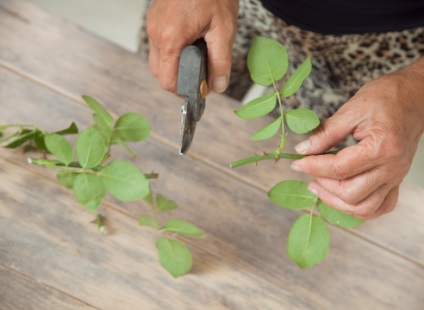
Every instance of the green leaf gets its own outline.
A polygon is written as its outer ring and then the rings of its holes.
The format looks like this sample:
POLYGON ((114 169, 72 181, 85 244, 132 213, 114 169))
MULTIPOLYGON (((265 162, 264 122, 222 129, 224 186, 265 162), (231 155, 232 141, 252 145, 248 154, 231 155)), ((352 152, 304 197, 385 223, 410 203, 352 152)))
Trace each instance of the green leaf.
POLYGON ((147 202, 154 208, 156 208, 162 211, 167 211, 176 209, 178 207, 176 203, 173 201, 160 194, 156 194, 150 191, 150 193, 143 199, 147 202))
POLYGON ((280 128, 282 124, 282 120, 281 117, 279 117, 273 121, 265 126, 259 130, 252 136, 252 140, 256 141, 261 140, 265 140, 271 138, 276 135, 280 128))
POLYGON ((156 244, 161 265, 174 277, 178 277, 184 274, 189 271, 192 267, 192 256, 188 248, 181 242, 177 240, 172 240, 162 237, 158 239, 156 244))
POLYGON ((44 141, 45 139, 45 144, 47 148, 58 160, 66 165, 68 165, 72 162, 73 156, 73 149, 71 144, 64 138, 60 135, 56 134, 50 134, 45 136, 44 141))
POLYGON ((24 129, 15 140, 5 146, 5 148, 15 148, 19 147, 25 143, 26 142, 34 138, 35 133, 36 132, 28 129, 24 129))
POLYGON ((146 226, 151 227, 155 229, 159 229, 159 225, 157 221, 154 217, 147 215, 141 215, 139 219, 139 224, 143 226, 146 226))
POLYGON ((73 189, 73 186, 76 178, 78 174, 74 172, 66 170, 62 170, 58 172, 57 177, 58 180, 60 184, 69 189, 73 189))
POLYGON ((330 245, 330 233, 324 221, 321 217, 314 216, 311 214, 305 214, 300 216, 293 225, 290 232, 287 243, 287 248, 288 254, 296 263, 299 267, 305 269, 313 266, 321 262, 327 255, 330 245))
POLYGON ((281 182, 276 185, 268 192, 268 196, 272 202, 282 207, 294 210, 300 210, 308 208, 312 206, 315 202, 316 196, 307 189, 308 185, 306 182, 297 181, 291 180, 287 180, 281 182))
POLYGON ((88 211, 93 211, 97 209, 104 197, 105 189, 101 180, 97 175, 91 174, 81 174, 76 175, 73 186, 73 190, 78 202, 82 204, 88 211))
POLYGON ((318 116, 312 111, 308 109, 304 108, 300 108, 298 109, 294 109, 286 112, 285 115, 286 122, 289 128, 294 132, 298 134, 304 134, 316 128, 320 123, 318 116))
POLYGON ((200 238, 205 236, 205 234, 203 230, 197 226, 189 222, 183 220, 175 219, 171 219, 164 225, 162 229, 166 231, 169 231, 181 235, 196 238, 200 238))
POLYGON ((288 53, 284 46, 275 40, 259 36, 254 39, 253 44, 249 51, 247 62, 251 77, 254 82, 260 85, 265 86, 271 85, 272 83, 281 79, 287 71, 288 67, 288 53))
POLYGON ((137 142, 142 141, 148 138, 150 134, 150 126, 146 118, 138 113, 131 112, 123 115, 119 117, 114 127, 114 132, 121 140, 131 142, 137 142))
POLYGON ((83 168, 93 168, 101 164, 105 154, 106 145, 104 140, 101 134, 93 127, 89 127, 82 132, 78 135, 76 145, 76 149, 77 157, 79 162, 83 168))
POLYGON ((317 208, 319 212, 326 220, 332 224, 342 227, 347 228, 353 228, 363 223, 364 221, 353 216, 337 210, 321 201, 322 200, 318 200, 317 208))
POLYGON ((45 133, 39 130, 36 130, 35 134, 33 139, 35 144, 38 149, 47 152, 49 152, 46 145, 44 140, 45 134, 45 133))
POLYGON ((115 160, 108 164, 100 173, 104 184, 108 192, 114 197, 124 202, 137 200, 146 196, 149 192, 148 181, 142 172, 135 166, 127 162, 120 160, 115 160))
POLYGON ((292 95, 299 89, 306 78, 310 75, 312 68, 311 61, 310 57, 307 57, 305 61, 298 67, 285 83, 281 92, 281 95, 286 98, 292 95))
POLYGON ((238 116, 243 119, 252 119, 261 117, 271 112, 276 106, 277 94, 273 93, 274 94, 268 94, 254 99, 250 101, 234 112, 238 116))
POLYGON ((104 140, 106 145, 108 146, 111 144, 113 132, 113 129, 110 127, 105 123, 104 122, 101 117, 96 114, 93 114, 93 118, 95 122, 95 125, 92 126, 100 133, 104 140))
POLYGON ((73 121, 68 128, 58 131, 54 132, 55 134, 62 135, 77 134, 78 132, 78 128, 77 126, 73 121))
POLYGON ((97 115, 98 115, 107 126, 112 127, 114 120, 112 116, 98 101, 93 98, 89 96, 82 96, 83 99, 95 113, 97 115))

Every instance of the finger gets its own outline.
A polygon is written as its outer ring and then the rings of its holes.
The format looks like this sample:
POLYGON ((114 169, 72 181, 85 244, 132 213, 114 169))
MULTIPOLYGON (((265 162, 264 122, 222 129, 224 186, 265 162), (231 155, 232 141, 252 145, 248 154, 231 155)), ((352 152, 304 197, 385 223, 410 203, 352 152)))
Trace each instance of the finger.
POLYGON ((390 191, 386 197, 386 198, 383 203, 377 211, 370 215, 365 217, 358 217, 364 220, 371 220, 393 211, 396 207, 398 199, 399 193, 399 187, 395 187, 390 191))
POLYGON ((350 114, 345 111, 342 106, 338 111, 319 126, 308 139, 298 144, 295 148, 298 153, 305 154, 319 154, 327 151, 342 141, 347 136, 352 133, 356 125, 355 119, 351 119, 350 114))
POLYGON ((299 160, 294 161, 291 166, 292 170, 299 171, 318 177, 331 178, 341 180, 351 177, 368 170, 378 165, 379 156, 374 155, 377 153, 369 149, 367 143, 361 142, 353 146, 345 148, 335 155, 328 154, 324 155, 309 156, 299 160))
POLYGON ((386 185, 382 186, 375 191, 369 196, 360 202, 356 204, 349 204, 344 201, 335 195, 332 194, 325 189, 316 182, 311 182, 308 188, 313 192, 318 195, 321 200, 325 203, 339 210, 353 215, 360 218, 366 218, 370 216, 376 212, 384 202, 389 191, 386 185))
POLYGON ((151 41, 149 41, 149 66, 152 73, 155 77, 157 77, 159 69, 159 57, 157 48, 153 45, 151 41))
MULTIPOLYGON (((225 91, 228 86, 229 82, 231 68, 232 58, 232 46, 234 38, 225 34, 222 34, 220 30, 213 30, 215 31, 208 32, 205 36, 205 41, 207 42, 208 50, 208 66, 209 84, 212 90, 221 93, 225 91)), ((229 30, 222 30, 226 32, 229 30)))
POLYGON ((316 178, 315 181, 326 190, 330 193, 338 197, 347 203, 353 205, 358 203, 375 191, 383 184, 384 180, 390 179, 386 172, 378 168, 375 168, 347 179, 341 180, 326 178, 316 178))
POLYGON ((178 64, 180 55, 182 51, 182 48, 163 48, 159 50, 159 67, 158 78, 160 86, 164 89, 172 92, 176 93, 176 89, 178 70, 178 64))

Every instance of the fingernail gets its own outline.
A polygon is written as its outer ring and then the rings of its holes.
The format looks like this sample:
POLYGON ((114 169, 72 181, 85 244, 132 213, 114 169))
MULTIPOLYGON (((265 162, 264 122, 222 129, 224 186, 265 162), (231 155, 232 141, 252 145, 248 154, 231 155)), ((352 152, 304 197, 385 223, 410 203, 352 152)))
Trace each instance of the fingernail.
POLYGON ((298 172, 303 172, 302 168, 295 162, 294 161, 291 165, 291 169, 298 172))
POLYGON ((228 76, 226 75, 220 75, 222 76, 217 76, 212 79, 212 89, 216 92, 221 93, 225 91, 228 85, 228 76))
POLYGON ((309 191, 315 195, 318 195, 318 190, 314 187, 309 185, 308 188, 309 191))
POLYGON ((296 152, 300 154, 304 154, 308 150, 310 146, 310 142, 309 139, 304 141, 303 141, 296 145, 295 148, 296 152))

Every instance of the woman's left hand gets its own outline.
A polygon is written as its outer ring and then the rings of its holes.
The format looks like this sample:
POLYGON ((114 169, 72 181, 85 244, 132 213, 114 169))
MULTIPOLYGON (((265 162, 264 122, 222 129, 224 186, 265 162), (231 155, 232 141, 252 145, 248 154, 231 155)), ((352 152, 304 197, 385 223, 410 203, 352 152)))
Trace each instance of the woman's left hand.
POLYGON ((298 152, 310 155, 323 153, 351 134, 359 142, 355 145, 345 148, 335 155, 321 155, 309 156, 293 162, 292 169, 313 175, 316 179, 309 184, 309 189, 319 196, 321 200, 339 210, 363 219, 375 218, 394 209, 398 198, 399 186, 409 169, 416 151, 419 140, 424 130, 424 57, 407 67, 367 83, 331 117, 325 122, 305 141, 295 147, 298 152))

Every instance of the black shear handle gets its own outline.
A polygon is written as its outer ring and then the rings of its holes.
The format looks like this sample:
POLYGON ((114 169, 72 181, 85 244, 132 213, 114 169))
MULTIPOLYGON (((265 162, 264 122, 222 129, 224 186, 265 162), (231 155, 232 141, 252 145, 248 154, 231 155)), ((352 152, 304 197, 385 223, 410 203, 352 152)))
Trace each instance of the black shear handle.
POLYGON ((177 85, 177 94, 186 98, 190 103, 190 106, 187 111, 191 118, 196 121, 200 120, 205 107, 205 101, 204 99, 208 91, 207 82, 207 46, 205 40, 202 38, 197 40, 191 45, 184 48, 180 56, 177 85))

